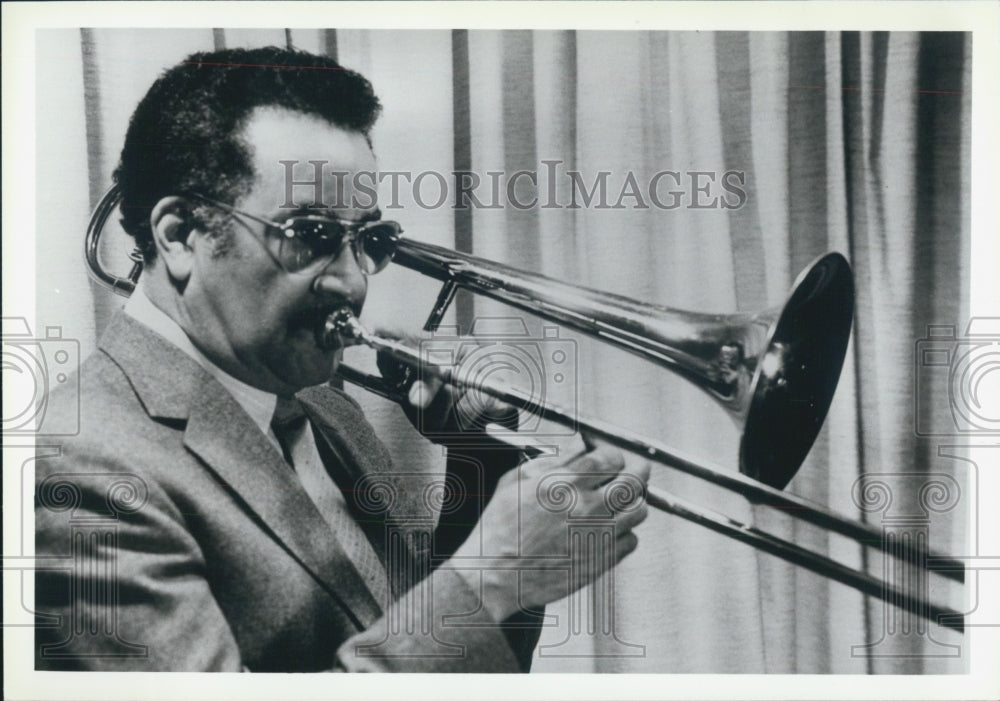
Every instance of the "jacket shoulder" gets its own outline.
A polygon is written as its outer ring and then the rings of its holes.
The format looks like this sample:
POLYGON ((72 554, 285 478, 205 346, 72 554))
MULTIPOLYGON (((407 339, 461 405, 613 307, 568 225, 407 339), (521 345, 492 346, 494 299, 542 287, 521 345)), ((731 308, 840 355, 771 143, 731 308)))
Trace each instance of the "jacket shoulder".
POLYGON ((76 442, 89 436, 106 436, 119 430, 132 419, 145 414, 139 401, 125 374, 104 351, 97 350, 80 364, 79 369, 71 373, 46 395, 43 412, 39 425, 39 433, 67 437, 66 442, 76 442))
POLYGON ((36 460, 36 485, 54 475, 75 475, 74 479, 84 479, 84 475, 127 473, 145 480, 169 476, 184 458, 183 439, 183 423, 151 418, 125 372, 104 351, 98 350, 81 363, 79 372, 50 393, 45 404, 46 421, 61 424, 65 431, 46 443, 58 448, 58 454, 36 460))

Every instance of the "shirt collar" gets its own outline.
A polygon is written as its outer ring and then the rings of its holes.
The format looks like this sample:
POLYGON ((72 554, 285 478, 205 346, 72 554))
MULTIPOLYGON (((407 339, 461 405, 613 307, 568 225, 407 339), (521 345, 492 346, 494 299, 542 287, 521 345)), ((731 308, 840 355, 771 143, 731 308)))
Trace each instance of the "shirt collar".
POLYGON ((194 359, 227 390, 247 413, 264 434, 268 434, 277 401, 277 396, 249 385, 230 375, 216 365, 196 348, 182 328, 147 297, 141 280, 125 305, 124 311, 160 335, 194 359))

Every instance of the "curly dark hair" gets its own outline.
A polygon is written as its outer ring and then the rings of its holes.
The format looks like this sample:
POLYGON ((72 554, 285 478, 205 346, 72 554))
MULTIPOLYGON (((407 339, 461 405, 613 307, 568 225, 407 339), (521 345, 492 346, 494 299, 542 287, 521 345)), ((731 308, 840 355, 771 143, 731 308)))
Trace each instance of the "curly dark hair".
POLYGON ((195 53, 168 70, 153 84, 132 115, 114 180, 122 192, 122 226, 135 240, 148 264, 155 256, 149 217, 153 207, 162 197, 192 191, 226 202, 232 202, 251 188, 255 175, 249 146, 241 138, 242 129, 255 107, 278 106, 320 117, 337 127, 368 135, 382 108, 368 80, 327 57, 276 47, 195 53))

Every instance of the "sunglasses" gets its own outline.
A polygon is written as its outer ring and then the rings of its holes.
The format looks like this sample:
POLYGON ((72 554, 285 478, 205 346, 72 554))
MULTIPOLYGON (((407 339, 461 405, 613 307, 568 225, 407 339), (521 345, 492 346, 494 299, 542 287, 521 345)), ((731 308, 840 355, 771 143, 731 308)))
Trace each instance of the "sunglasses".
POLYGON ((325 265, 339 256, 345 243, 350 245, 355 259, 362 273, 368 276, 376 274, 385 268, 395 255, 402 228, 396 221, 372 221, 362 222, 318 215, 294 215, 280 223, 257 216, 197 193, 189 193, 194 197, 229 214, 241 216, 264 225, 271 234, 263 240, 254 235, 264 246, 268 253, 283 270, 291 274, 304 272, 320 261, 325 265))

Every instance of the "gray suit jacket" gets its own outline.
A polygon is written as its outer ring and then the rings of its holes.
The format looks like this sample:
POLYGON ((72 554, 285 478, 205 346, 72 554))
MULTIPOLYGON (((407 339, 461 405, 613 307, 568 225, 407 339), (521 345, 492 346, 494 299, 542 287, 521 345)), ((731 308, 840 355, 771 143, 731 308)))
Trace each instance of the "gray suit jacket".
MULTIPOLYGON (((472 616, 443 619, 420 606, 405 607, 411 625, 391 625, 337 540, 281 456, 226 390, 187 355, 124 313, 112 319, 97 351, 80 368, 80 434, 64 442, 61 456, 38 461, 36 487, 36 550, 42 564, 36 575, 36 666, 40 669, 355 671, 519 671, 518 659, 497 623, 484 617, 477 594, 453 573, 437 572, 435 599, 449 601, 448 613, 472 616)), ((388 565, 391 585, 410 605, 417 600, 404 594, 430 571, 430 520, 413 516, 426 510, 427 485, 420 486, 421 475, 396 473, 384 448, 352 398, 326 386, 299 395, 311 419, 325 463, 342 488, 360 490, 350 500, 379 557, 388 565)), ((76 411, 57 390, 50 398, 48 412, 76 411)))

